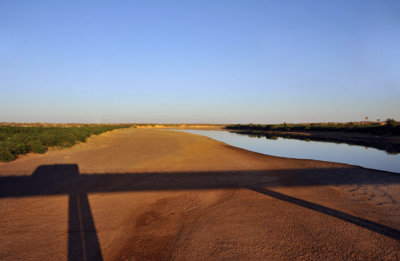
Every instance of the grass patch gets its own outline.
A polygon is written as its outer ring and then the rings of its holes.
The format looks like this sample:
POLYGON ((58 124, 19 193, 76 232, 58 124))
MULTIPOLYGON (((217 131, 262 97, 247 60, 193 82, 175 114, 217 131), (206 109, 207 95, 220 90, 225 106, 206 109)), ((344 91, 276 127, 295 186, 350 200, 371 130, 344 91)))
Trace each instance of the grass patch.
POLYGON ((60 147, 68 147, 72 146, 78 142, 85 142, 88 137, 92 135, 96 135, 116 129, 134 126, 129 124, 125 124, 123 125, 87 125, 76 127, 51 127, 33 126, 29 127, 9 126, 0 126, 0 161, 11 161, 17 158, 18 155, 30 152, 39 153, 44 153, 48 148, 53 146, 60 147))

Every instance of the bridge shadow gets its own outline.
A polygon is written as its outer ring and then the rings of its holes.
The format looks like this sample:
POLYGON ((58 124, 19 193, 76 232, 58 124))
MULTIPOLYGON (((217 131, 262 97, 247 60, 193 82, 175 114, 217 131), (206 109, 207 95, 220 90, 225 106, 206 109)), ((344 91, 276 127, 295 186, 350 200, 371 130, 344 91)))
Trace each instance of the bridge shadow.
MULTIPOLYGON (((79 186, 74 188, 72 187, 67 189, 69 197, 68 222, 68 260, 103 260, 100 246, 94 221, 87 194, 83 191, 79 190, 79 186)), ((72 180, 79 177, 80 173, 77 164, 72 164, 70 165, 56 165, 42 166, 38 167, 32 175, 32 180, 35 180, 34 184, 39 185, 35 188, 45 192, 49 185, 57 189, 57 184, 67 183, 72 180)), ((28 186, 30 182, 26 182, 28 186)), ((33 186, 31 190, 35 190, 33 186)))
POLYGON ((68 239, 68 260, 103 260, 95 226, 87 194, 69 194, 69 212, 68 239))
POLYGON ((69 195, 68 226, 68 260, 103 260, 94 220, 88 198, 88 193, 100 193, 128 191, 166 191, 247 188, 282 201, 297 205, 350 223, 400 241, 400 231, 396 229, 317 204, 270 190, 276 186, 283 187, 332 185, 371 184, 400 184, 400 175, 389 173, 372 171, 354 167, 344 168, 296 169, 270 170, 225 171, 190 172, 117 173, 101 174, 81 174, 77 164, 70 164, 66 165, 43 165, 38 167, 31 176, 0 176, 0 198, 54 195, 69 195))

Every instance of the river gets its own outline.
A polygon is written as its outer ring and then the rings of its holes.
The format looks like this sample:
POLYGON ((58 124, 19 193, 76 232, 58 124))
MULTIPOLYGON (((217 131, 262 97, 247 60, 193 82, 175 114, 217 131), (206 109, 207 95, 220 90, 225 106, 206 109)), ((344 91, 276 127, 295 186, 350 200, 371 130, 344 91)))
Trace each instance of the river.
POLYGON ((279 137, 274 139, 269 139, 265 137, 257 137, 225 131, 189 130, 182 130, 185 132, 206 136, 233 146, 251 151, 275 156, 302 159, 310 159, 350 164, 373 169, 388 171, 400 173, 400 153, 394 154, 390 154, 385 151, 370 147, 331 142, 309 141, 283 138, 279 137))

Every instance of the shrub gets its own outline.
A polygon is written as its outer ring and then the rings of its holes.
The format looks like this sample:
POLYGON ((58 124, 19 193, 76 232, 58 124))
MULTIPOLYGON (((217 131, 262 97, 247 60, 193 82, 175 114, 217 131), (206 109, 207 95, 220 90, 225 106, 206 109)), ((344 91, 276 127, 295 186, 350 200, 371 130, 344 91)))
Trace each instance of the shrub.
POLYGON ((14 143, 10 145, 9 144, 10 151, 11 153, 16 155, 21 154, 25 154, 29 152, 30 151, 29 147, 30 146, 22 141, 17 141, 19 142, 14 143))
POLYGON ((16 157, 15 155, 10 152, 9 148, 5 147, 0 147, 0 161, 6 161, 6 162, 14 160, 16 157))
POLYGON ((393 127, 397 125, 395 120, 393 119, 388 118, 386 121, 386 126, 389 127, 393 127))
POLYGON ((34 140, 29 142, 29 146, 32 152, 37 153, 43 153, 48 149, 38 140, 34 140))
POLYGON ((10 161, 15 159, 18 154, 25 154, 31 151, 37 153, 44 153, 48 147, 53 146, 66 147, 73 146, 77 141, 84 142, 89 136, 120 128, 125 128, 133 126, 126 124, 124 125, 86 125, 79 127, 26 127, 4 126, 0 126, 0 161, 10 161))

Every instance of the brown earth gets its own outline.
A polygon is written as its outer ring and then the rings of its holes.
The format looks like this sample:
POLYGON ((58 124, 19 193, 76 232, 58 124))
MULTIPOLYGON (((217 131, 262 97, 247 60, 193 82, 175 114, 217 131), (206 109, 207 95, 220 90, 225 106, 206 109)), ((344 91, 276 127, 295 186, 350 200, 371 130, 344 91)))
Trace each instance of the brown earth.
POLYGON ((371 260, 382 259, 395 260, 400 258, 400 175, 341 164, 309 160, 299 160, 267 156, 235 148, 202 136, 166 130, 148 129, 122 129, 90 138, 87 143, 61 150, 53 150, 43 155, 29 154, 9 163, 0 163, 0 260, 229 260, 279 260, 286 259, 371 260))

